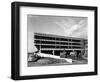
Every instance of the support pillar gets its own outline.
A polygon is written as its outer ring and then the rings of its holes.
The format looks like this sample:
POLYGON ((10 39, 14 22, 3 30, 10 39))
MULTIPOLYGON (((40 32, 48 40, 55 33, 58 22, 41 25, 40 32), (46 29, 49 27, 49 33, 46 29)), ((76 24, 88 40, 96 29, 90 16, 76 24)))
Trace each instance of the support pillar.
POLYGON ((53 54, 54 56, 55 52, 53 49, 53 54))
POLYGON ((40 48, 39 52, 41 53, 41 46, 40 44, 40 48))

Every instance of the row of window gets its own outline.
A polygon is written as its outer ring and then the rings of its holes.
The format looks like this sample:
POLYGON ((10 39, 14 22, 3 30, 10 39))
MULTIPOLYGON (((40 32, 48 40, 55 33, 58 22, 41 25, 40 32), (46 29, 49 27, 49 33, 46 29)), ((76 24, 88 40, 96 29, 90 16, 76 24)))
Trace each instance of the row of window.
POLYGON ((65 41, 69 41, 80 42, 81 40, 72 39, 62 38, 53 37, 41 36, 35 35, 34 37, 35 39, 39 39, 50 40, 54 40, 65 41))
POLYGON ((45 48, 83 48, 80 46, 57 46, 45 45, 40 45, 42 46, 36 45, 36 47, 40 48, 38 47, 45 48))
POLYGON ((57 42, 47 41, 43 41, 35 40, 35 42, 33 43, 40 44, 54 44, 55 46, 55 44, 68 45, 82 45, 79 43, 71 43, 61 42, 57 42))

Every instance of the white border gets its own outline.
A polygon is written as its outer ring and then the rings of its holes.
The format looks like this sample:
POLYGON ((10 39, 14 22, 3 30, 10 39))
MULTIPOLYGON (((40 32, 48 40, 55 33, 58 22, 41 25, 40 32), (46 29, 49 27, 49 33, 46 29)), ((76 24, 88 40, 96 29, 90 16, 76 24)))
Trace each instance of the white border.
POLYGON ((92 11, 88 10, 90 11, 84 10, 79 10, 63 9, 49 8, 29 7, 24 7, 24 6, 20 8, 20 74, 21 76, 30 75, 34 75, 49 74, 65 73, 69 73, 84 72, 93 72, 94 70, 94 11, 90 10, 92 11), (41 67, 43 66, 37 67, 27 67, 27 36, 26 38, 27 34, 27 16, 28 14, 37 15, 50 15, 65 16, 73 16, 88 17, 88 64, 80 65, 69 65, 53 66, 45 66, 41 67))

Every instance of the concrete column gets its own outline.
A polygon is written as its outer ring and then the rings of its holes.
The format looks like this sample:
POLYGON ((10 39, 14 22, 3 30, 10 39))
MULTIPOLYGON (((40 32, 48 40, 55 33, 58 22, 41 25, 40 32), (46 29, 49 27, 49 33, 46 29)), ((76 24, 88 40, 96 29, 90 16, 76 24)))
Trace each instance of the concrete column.
POLYGON ((41 52, 41 44, 40 46, 40 54, 41 52))
POLYGON ((54 56, 55 52, 53 49, 53 54, 54 56))

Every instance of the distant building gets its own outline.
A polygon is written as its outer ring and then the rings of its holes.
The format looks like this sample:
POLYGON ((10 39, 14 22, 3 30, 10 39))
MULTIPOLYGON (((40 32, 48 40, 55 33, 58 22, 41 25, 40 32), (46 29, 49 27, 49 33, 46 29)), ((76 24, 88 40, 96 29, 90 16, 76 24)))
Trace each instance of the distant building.
POLYGON ((49 34, 39 33, 34 33, 34 43, 38 50, 40 50, 40 52, 54 55, 60 55, 60 51, 61 53, 64 49, 68 54, 74 50, 75 51, 78 53, 85 53, 83 52, 88 50, 87 45, 87 41, 88 43, 87 39, 79 38, 72 37, 68 37, 56 35, 49 34))

